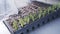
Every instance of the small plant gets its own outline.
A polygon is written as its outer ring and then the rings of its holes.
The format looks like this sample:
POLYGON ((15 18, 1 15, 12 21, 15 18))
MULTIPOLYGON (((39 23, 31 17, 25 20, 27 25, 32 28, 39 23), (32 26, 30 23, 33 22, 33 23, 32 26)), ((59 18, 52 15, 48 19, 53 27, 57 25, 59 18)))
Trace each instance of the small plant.
POLYGON ((60 1, 57 5, 56 3, 57 8, 60 9, 60 1))
POLYGON ((33 22, 35 20, 33 15, 30 13, 29 17, 33 22))
POLYGON ((15 19, 13 22, 13 27, 15 30, 19 30, 18 29, 17 21, 15 19))
POLYGON ((46 8, 43 13, 43 17, 46 16, 47 13, 46 8))
POLYGON ((34 20, 36 20, 38 17, 37 13, 34 13, 33 16, 34 16, 34 20))
POLYGON ((52 11, 54 12, 58 9, 57 6, 58 5, 53 5, 51 8, 52 11))
POLYGON ((25 24, 26 24, 22 18, 19 19, 19 23, 23 28, 25 24))
POLYGON ((51 12, 51 7, 49 7, 47 9, 49 15, 51 12))
POLYGON ((29 16, 25 16, 27 17, 24 17, 24 22, 29 23, 30 21, 30 20, 29 16))
POLYGON ((40 8, 39 13, 39 15, 38 16, 40 20, 42 14, 42 10, 40 8))

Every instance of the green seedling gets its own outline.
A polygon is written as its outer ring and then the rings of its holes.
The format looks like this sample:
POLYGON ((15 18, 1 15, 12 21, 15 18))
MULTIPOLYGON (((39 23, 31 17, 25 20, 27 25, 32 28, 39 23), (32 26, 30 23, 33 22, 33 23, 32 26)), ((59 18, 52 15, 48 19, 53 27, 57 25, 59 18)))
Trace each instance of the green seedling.
POLYGON ((34 21, 35 20, 33 14, 32 16, 31 12, 29 16, 32 21, 34 21))
POLYGON ((38 15, 40 20, 41 17, 41 14, 38 15))
POLYGON ((13 27, 15 30, 19 30, 18 29, 17 21, 15 19, 13 22, 13 27))
POLYGON ((37 13, 34 13, 33 16, 34 16, 34 20, 36 20, 38 18, 37 13))
POLYGON ((25 24, 26 24, 22 18, 19 19, 19 23, 23 28, 25 24))
POLYGON ((58 8, 59 10, 58 5, 54 4, 52 7, 52 11, 55 12, 58 8))
POLYGON ((29 16, 25 16, 27 17, 24 17, 24 22, 29 23, 30 21, 30 20, 29 16))
POLYGON ((48 11, 44 10, 43 15, 43 17, 46 16, 47 12, 48 11))
POLYGON ((40 20, 42 13, 42 9, 39 10, 39 15, 38 16, 40 20))
POLYGON ((48 7, 47 9, 48 13, 49 15, 51 11, 51 7, 48 7))
POLYGON ((60 3, 56 6, 59 8, 60 8, 60 3))
POLYGON ((54 13, 55 11, 56 9, 57 11, 57 6, 55 5, 54 4, 51 8, 54 13))

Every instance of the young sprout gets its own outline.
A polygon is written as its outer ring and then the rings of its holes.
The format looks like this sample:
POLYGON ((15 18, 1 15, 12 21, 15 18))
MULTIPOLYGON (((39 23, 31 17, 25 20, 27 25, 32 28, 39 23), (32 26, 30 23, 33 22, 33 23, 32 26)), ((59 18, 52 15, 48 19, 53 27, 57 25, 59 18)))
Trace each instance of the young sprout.
POLYGON ((60 7, 60 1, 57 5, 60 7))
POLYGON ((49 15, 51 12, 51 7, 49 7, 47 9, 49 15))
POLYGON ((54 9, 57 7, 54 5, 51 7, 54 9))
POLYGON ((27 17, 24 17, 24 22, 27 22, 27 17))
POLYGON ((58 2, 57 7, 60 8, 60 3, 59 4, 58 2))
POLYGON ((32 21, 34 21, 35 20, 33 14, 32 16, 31 12, 29 16, 32 21))
POLYGON ((39 13, 39 15, 38 16, 40 20, 42 14, 42 10, 40 8, 39 13))
POLYGON ((24 17, 24 21, 27 23, 29 23, 30 20, 29 16, 25 16, 27 17, 24 17))
POLYGON ((56 10, 57 10, 57 6, 55 5, 54 4, 51 8, 53 12, 56 10))
POLYGON ((36 20, 38 16, 37 17, 37 13, 34 13, 33 16, 34 16, 34 20, 36 20))
POLYGON ((41 17, 41 14, 38 15, 40 20, 41 17))
POLYGON ((43 13, 43 18, 47 13, 46 8, 43 13))
POLYGON ((17 21, 15 19, 13 22, 13 27, 15 30, 19 30, 18 29, 17 21))
POLYGON ((19 23, 23 28, 25 24, 26 24, 22 18, 19 19, 19 23))
POLYGON ((30 21, 29 15, 27 18, 27 23, 31 22, 30 21))

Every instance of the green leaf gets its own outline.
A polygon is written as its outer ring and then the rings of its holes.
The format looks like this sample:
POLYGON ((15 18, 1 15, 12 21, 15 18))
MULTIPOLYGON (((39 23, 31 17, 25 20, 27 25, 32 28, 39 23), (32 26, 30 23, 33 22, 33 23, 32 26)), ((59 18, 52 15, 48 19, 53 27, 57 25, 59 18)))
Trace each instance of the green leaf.
POLYGON ((48 14, 50 14, 51 7, 49 7, 47 8, 48 14))
POLYGON ((43 17, 46 15, 47 11, 45 10, 43 14, 43 17))
POLYGON ((39 16, 38 14, 40 20, 42 13, 42 9, 39 10, 39 16))
POLYGON ((35 20, 33 15, 31 13, 29 16, 31 20, 32 19, 33 22, 35 20))
POLYGON ((20 23, 23 28, 25 24, 26 24, 22 18, 19 19, 19 25, 20 23))
POLYGON ((57 5, 56 3, 55 5, 57 8, 58 10, 60 7, 60 1, 57 5))
POLYGON ((24 21, 28 23, 29 23, 30 19, 29 16, 25 16, 27 17, 24 17, 24 21))
POLYGON ((30 18, 28 16, 27 18, 27 23, 31 22, 30 21, 30 18))
POLYGON ((17 21, 15 19, 13 22, 13 27, 16 31, 18 28, 17 21))
POLYGON ((38 15, 40 20, 41 17, 41 14, 38 15))

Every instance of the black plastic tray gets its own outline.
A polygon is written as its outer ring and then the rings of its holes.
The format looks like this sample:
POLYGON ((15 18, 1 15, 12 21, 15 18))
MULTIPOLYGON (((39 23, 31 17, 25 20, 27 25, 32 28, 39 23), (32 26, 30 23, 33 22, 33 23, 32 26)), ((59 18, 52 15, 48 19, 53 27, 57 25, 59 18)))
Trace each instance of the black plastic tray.
MULTIPOLYGON (((56 18, 60 17, 60 9, 59 9, 57 10, 53 13, 47 14, 46 16, 39 19, 38 19, 32 23, 31 23, 27 25, 25 26, 27 27, 24 27, 21 29, 14 32, 13 31, 11 27, 12 26, 8 26, 10 25, 4 21, 3 22, 11 33, 12 34, 29 34, 27 33, 37 28, 42 25, 43 25, 56 18)), ((49 4, 40 3, 40 4, 47 5, 49 4)))

